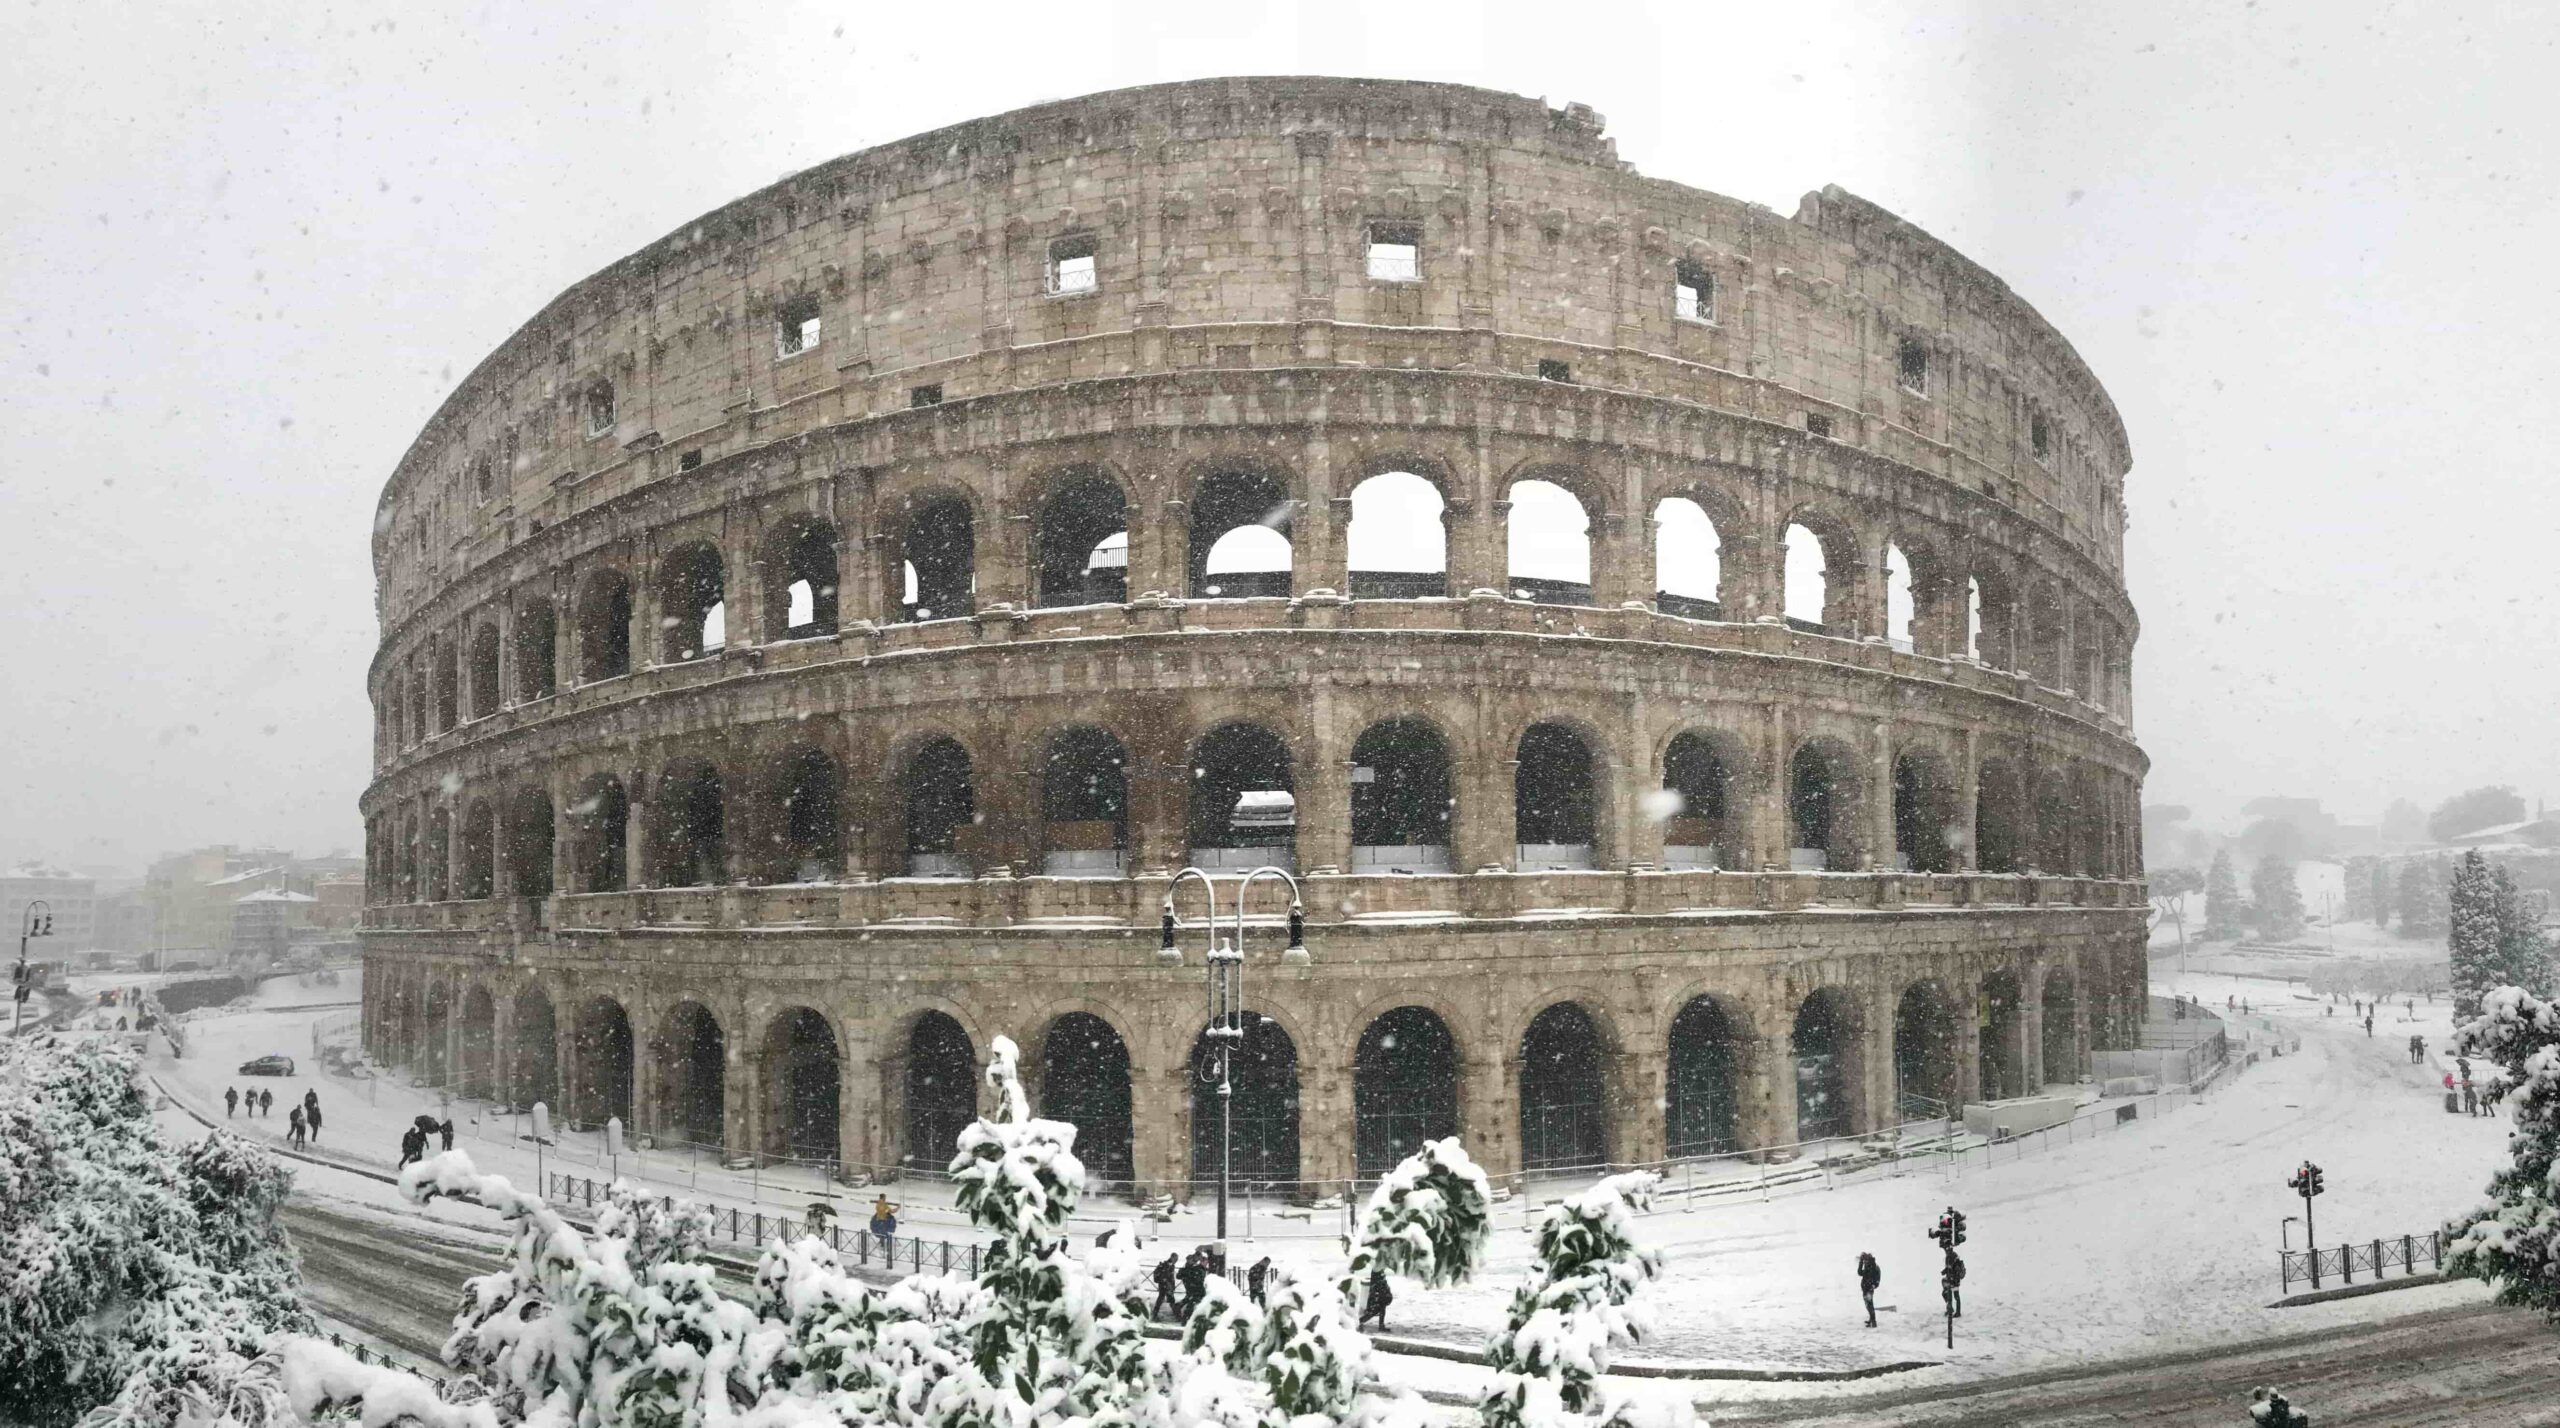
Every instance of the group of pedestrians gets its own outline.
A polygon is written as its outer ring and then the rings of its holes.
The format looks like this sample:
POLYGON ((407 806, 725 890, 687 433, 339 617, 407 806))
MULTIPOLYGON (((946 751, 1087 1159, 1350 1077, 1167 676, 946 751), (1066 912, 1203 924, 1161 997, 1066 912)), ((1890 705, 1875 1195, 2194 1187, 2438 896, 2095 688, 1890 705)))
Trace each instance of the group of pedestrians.
MULTIPOLYGON (((315 1089, 307 1089, 301 1104, 289 1105, 288 1143, 295 1146, 316 1142, 322 1125, 322 1115, 315 1089)), ((238 1114, 243 1107, 253 1116, 271 1116, 275 1099, 270 1089, 252 1088, 244 1094, 236 1088, 225 1088, 226 1119, 238 1114)))
POLYGON ((2495 1116, 2495 1088, 2475 1085, 2470 1059, 2466 1056, 2456 1058, 2456 1070, 2445 1072, 2443 1083, 2447 1096, 2447 1110, 2455 1109, 2457 1094, 2461 1113, 2467 1116, 2495 1116))
POLYGON ((401 1157, 395 1169, 403 1169, 410 1163, 425 1160, 429 1136, 440 1137, 440 1150, 449 1152, 453 1147, 455 1128, 449 1116, 441 1121, 432 1116, 420 1113, 403 1133, 401 1141, 401 1157))

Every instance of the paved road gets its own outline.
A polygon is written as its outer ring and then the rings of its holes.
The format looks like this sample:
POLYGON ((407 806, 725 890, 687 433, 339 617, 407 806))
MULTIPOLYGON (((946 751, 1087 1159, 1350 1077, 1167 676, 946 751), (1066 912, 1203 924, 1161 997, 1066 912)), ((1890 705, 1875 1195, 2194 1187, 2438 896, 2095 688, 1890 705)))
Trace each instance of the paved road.
POLYGON ((1716 1425, 1779 1424, 1818 1428, 1937 1428, 2014 1428, 2063 1424, 2245 1425, 2248 1394, 2262 1383, 2283 1389, 2318 1425, 2360 1428, 2517 1428, 2560 1424, 2560 1335, 2529 1312, 2474 1305, 2269 1340, 2245 1348, 2170 1355, 1930 1389, 1881 1392, 1811 1404, 1701 1404, 1716 1425))
POLYGON ((298 1195, 287 1200, 280 1214, 303 1260, 303 1297, 321 1316, 425 1364, 437 1363, 466 1279, 495 1269, 503 1262, 504 1242, 498 1236, 417 1220, 390 1234, 379 1219, 345 1213, 298 1195))

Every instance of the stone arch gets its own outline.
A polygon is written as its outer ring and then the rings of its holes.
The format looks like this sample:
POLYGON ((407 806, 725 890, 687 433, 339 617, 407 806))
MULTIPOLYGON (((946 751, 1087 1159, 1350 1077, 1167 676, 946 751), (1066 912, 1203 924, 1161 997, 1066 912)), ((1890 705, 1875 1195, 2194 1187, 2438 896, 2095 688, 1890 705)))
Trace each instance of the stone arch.
POLYGON ((1805 505, 1792 510, 1780 525, 1780 546, 1784 553, 1784 599, 1786 624, 1806 632, 1850 636, 1859 633, 1858 609, 1861 561, 1859 540, 1850 524, 1817 506, 1805 505))
POLYGON ((838 544, 835 529, 817 515, 796 512, 777 521, 762 543, 761 555, 764 590, 764 629, 770 638, 798 639, 835 633, 839 623, 838 544))
POLYGON ((1052 474, 1034 487, 1040 491, 1033 527, 1033 603, 1044 608, 1127 601, 1130 503, 1126 486, 1115 475, 1096 467, 1079 467, 1052 474))
POLYGON ((593 682, 629 674, 632 664, 633 590, 629 579, 619 568, 607 567, 590 572, 580 585, 575 607, 577 671, 580 682, 593 682))
POLYGON ((1407 1004, 1380 1014, 1365 1025, 1354 1055, 1355 1172, 1363 1180, 1380 1177, 1426 1141, 1458 1134, 1460 1064, 1457 1044, 1445 1020, 1431 1009, 1407 1004))
POLYGON ((476 623, 469 646, 468 715, 474 721, 498 713, 501 706, 501 643, 497 625, 491 620, 476 623))
POLYGON ((1603 797, 1603 767, 1592 740, 1576 722, 1547 719, 1530 725, 1521 735, 1514 750, 1514 815, 1516 867, 1521 871, 1592 868, 1601 851, 1596 842, 1603 797))
POLYGON ((966 846, 975 830, 976 812, 973 765, 967 749, 948 735, 936 734, 922 740, 907 754, 901 766, 900 787, 903 800, 904 870, 911 877, 967 877, 974 871, 966 846))
POLYGON ((1569 482, 1565 473, 1542 471, 1517 477, 1505 488, 1506 592, 1514 598, 1554 604, 1587 605, 1593 603, 1595 516, 1579 482, 1569 482))
POLYGON ((1132 1181, 1134 1136, 1132 1062, 1128 1044, 1112 1022, 1091 1011, 1075 1010, 1051 1018, 1041 1040, 1038 1086, 1040 1116, 1077 1126, 1075 1150, 1096 1187, 1125 1186, 1132 1181))
POLYGON ((426 980, 422 1001, 420 1027, 421 1038, 416 1059, 417 1079, 426 1085, 446 1085, 451 1076, 449 1036, 453 1011, 452 987, 445 977, 430 974, 426 980))
POLYGON ((523 783, 507 796, 500 847, 501 862, 508 874, 514 896, 525 898, 548 898, 554 891, 553 867, 556 824, 549 794, 539 786, 523 783))
POLYGON ((977 1053, 970 1034, 950 1011, 930 1007, 913 1016, 905 1034, 903 1160, 909 1166, 939 1170, 953 1159, 960 1132, 976 1118, 977 1053))
POLYGON ((1703 620, 1728 619, 1724 597, 1724 543, 1719 525, 1705 507, 1687 493, 1668 495, 1656 502, 1652 513, 1656 608, 1663 613, 1703 620))
POLYGON ((1948 1117, 1963 1099, 1958 1017, 1971 1009, 1960 1007, 1956 995, 1939 979, 1922 979, 1909 984, 1898 997, 1895 1010, 1894 1049, 1897 1117, 1906 1121, 1948 1117))
POLYGON ((1738 791, 1747 787, 1740 741, 1721 731, 1689 728, 1676 731, 1663 747, 1660 757, 1662 803, 1664 866, 1673 869, 1739 867, 1745 863, 1737 801, 1738 791))
POLYGON ((841 1043, 827 1016, 809 1006, 795 1005, 776 1010, 765 1026, 761 1066, 766 1102, 763 1121, 765 1156, 833 1165, 841 1161, 840 1129, 841 1043))
POLYGON ((516 993, 510 1021, 509 1082, 504 1095, 514 1107, 527 1108, 537 1103, 545 1104, 566 1122, 571 1110, 560 1101, 558 1079, 559 1053, 557 1021, 551 997, 538 982, 529 982, 516 993))
POLYGON ((1454 781, 1450 742, 1434 721, 1399 715, 1373 723, 1361 732, 1352 749, 1351 802, 1354 872, 1447 872, 1450 866, 1454 781))
POLYGON ((2037 577, 2022 592, 2018 624, 2025 648, 2017 666, 2046 688, 2062 689, 2071 681, 2065 658, 2068 633, 2069 614, 2063 584, 2051 577, 2037 577))
POLYGON ((558 690, 559 624, 557 606, 549 594, 537 594, 521 602, 514 616, 514 659, 518 697, 526 701, 551 697, 558 690))
POLYGON ((1192 747, 1189 848, 1192 865, 1212 871, 1240 871, 1267 864, 1293 869, 1296 816, 1292 760, 1284 739, 1261 724, 1241 721, 1224 724, 1208 732, 1192 747))
POLYGON ((1118 738, 1096 725, 1076 724, 1061 728, 1044 741, 1041 768, 1041 795, 1044 873, 1052 876, 1115 877, 1125 874, 1129 829, 1128 754, 1118 738))
POLYGON ((1827 985, 1812 992, 1798 1005, 1793 1020, 1790 1044, 1794 1063, 1798 1140, 1806 1142, 1856 1134, 1865 1121, 1862 1089, 1864 1076, 1863 1027, 1855 997, 1845 988, 1827 985))
POLYGON ((654 1077, 658 1085, 656 1134, 665 1139, 713 1149, 725 1146, 726 1070, 727 1034, 716 1014, 701 1001, 688 998, 676 1002, 664 1013, 650 1051, 654 1077))
POLYGON ((719 885, 727 880, 727 834, 721 771, 708 761, 696 759, 671 763, 659 777, 649 799, 650 823, 651 885, 661 887, 695 887, 719 885))
POLYGON ((632 1120, 636 1057, 635 1037, 628 1013, 619 1000, 606 994, 590 997, 581 1007, 575 1029, 576 1119, 581 1125, 600 1126, 609 1119, 621 1118, 627 1131, 638 1131, 632 1120))
POLYGON ((965 616, 975 611, 976 571, 976 510, 974 501, 963 491, 946 488, 912 494, 905 499, 897 525, 897 558, 890 566, 895 585, 889 603, 909 622, 965 616))
POLYGON ((497 1093, 495 1022, 496 1010, 495 997, 486 985, 475 981, 464 991, 459 1006, 460 1018, 457 1024, 458 1061, 456 1081, 459 1095, 465 1099, 492 1099, 497 1093))
POLYGON ((1979 1022, 1978 1085, 1985 1100, 2026 1095, 2032 1088, 2033 1075, 2025 1057, 2026 1005, 2020 978, 2014 970, 1997 967, 1983 977, 1977 993, 1979 1022))
POLYGON ((1352 595, 1356 598, 1422 598, 1448 595, 1447 489, 1433 468, 1418 463, 1411 469, 1386 464, 1366 473, 1350 490, 1345 552, 1352 595))
POLYGON ((836 881, 843 868, 842 776, 834 758, 815 744, 798 744, 774 754, 768 762, 768 803, 771 820, 765 881, 804 884, 836 881))
POLYGON ((1608 1072, 1610 1052, 1600 1025, 1579 1000, 1557 1000, 1539 1012, 1524 1030, 1519 1045, 1518 1087, 1522 1168, 1531 1170, 1596 1167, 1610 1161, 1608 1072))
POLYGON ((1814 736, 1799 743, 1789 761, 1788 818, 1792 866, 1800 870, 1854 871, 1859 867, 1861 796, 1857 757, 1842 740, 1814 736))
POLYGON ((436 731, 440 733, 452 730, 461 722, 461 662, 464 654, 454 639, 441 635, 432 643, 431 650, 436 731))
POLYGON ((718 549, 705 540, 679 546, 661 559, 655 578, 660 664, 682 663, 720 650, 727 642, 726 572, 718 549))
POLYGON ((429 902, 444 902, 450 894, 449 879, 451 868, 452 813, 447 805, 438 802, 430 810, 425 821, 424 854, 421 883, 421 900, 429 902))
POLYGON ((2078 986, 2074 972, 2065 966, 2046 970, 2041 991, 2041 1006, 2042 1080, 2047 1083, 2068 1083, 2085 1079, 2086 1067, 2080 1052, 2077 1025, 2078 986))
POLYGON ((629 799, 621 779, 611 773, 599 772, 582 780, 567 810, 576 892, 621 892, 632 884, 627 864, 629 799))
POLYGON ((1190 486, 1186 589, 1193 598, 1284 597, 1289 594, 1294 558, 1292 543, 1296 508, 1300 505, 1286 472, 1274 473, 1255 464, 1227 462, 1207 468, 1190 486))
POLYGON ((1984 758, 1977 767, 1975 820, 1975 865, 1981 872, 2008 874, 2023 872, 2026 866, 2024 785, 2017 765, 2005 757, 1984 758))
POLYGON ((1739 1150, 1742 1095, 1749 1055, 1750 1035, 1747 1023, 1722 997, 1702 993, 1684 1001, 1668 1029, 1665 1096, 1666 1154, 1672 1158, 1726 1154, 1739 1150))
POLYGON ((1897 755, 1893 768, 1893 817, 1896 866, 1904 871, 1934 874, 1956 872, 1962 835, 1958 804, 1959 793, 1945 756, 1925 746, 1907 746, 1897 755))
POLYGON ((485 797, 476 797, 464 806, 459 834, 460 869, 457 896, 464 900, 486 899, 493 894, 496 863, 496 828, 493 807, 485 797))
MULTIPOLYGON (((1251 1183, 1287 1185, 1299 1180, 1301 1159, 1301 1108, 1300 1063, 1296 1041, 1278 1020, 1247 1011, 1231 1069, 1232 1177, 1251 1183)), ((1194 1184, 1213 1184, 1217 1178, 1220 1154, 1216 1060, 1205 1030, 1195 1040, 1189 1065, 1192 1071, 1191 1162, 1194 1184)))
POLYGON ((2019 663, 2019 609, 2015 584, 2005 572, 1991 564, 1976 565, 1967 578, 1967 653, 1987 667, 2016 670, 2019 663))

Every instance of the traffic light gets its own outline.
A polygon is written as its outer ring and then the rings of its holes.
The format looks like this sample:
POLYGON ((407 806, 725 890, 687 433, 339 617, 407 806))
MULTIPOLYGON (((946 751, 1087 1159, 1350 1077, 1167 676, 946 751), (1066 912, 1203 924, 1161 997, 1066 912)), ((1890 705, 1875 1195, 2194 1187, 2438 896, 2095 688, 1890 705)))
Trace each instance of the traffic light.
POLYGON ((2324 1171, 2307 1160, 2288 1181, 2287 1186, 2306 1199, 2324 1192, 2324 1171))
POLYGON ((1949 1206, 1942 1214, 1936 1224, 1928 1233, 1928 1237, 1939 1242, 1944 1250, 1951 1252, 1966 1241, 1966 1217, 1960 1212, 1949 1206))
POLYGON ((2314 1165, 2309 1168, 2310 1182, 2310 1193, 2315 1196, 2321 1194, 2325 1190, 2324 1179, 2324 1173, 2320 1167, 2314 1165))

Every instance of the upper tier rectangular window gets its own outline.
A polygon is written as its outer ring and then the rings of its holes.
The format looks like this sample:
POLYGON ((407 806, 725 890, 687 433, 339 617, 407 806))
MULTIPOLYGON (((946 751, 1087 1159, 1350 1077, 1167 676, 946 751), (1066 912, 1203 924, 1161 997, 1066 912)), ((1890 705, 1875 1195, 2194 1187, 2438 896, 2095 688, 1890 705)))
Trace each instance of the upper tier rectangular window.
POLYGON ((1366 272, 1371 281, 1410 282, 1420 281, 1419 262, 1420 229, 1416 226, 1403 224, 1371 224, 1366 251, 1366 272))
POLYGON ((819 299, 814 295, 805 295, 787 301, 777 308, 777 357, 791 357, 820 346, 822 331, 822 320, 819 299))
POLYGON ((1715 291, 1713 274, 1702 265, 1684 260, 1676 265, 1673 295, 1675 317, 1681 320, 1706 323, 1715 321, 1715 291))
POLYGON ((1058 240, 1051 245, 1048 268, 1048 290, 1052 295, 1067 296, 1091 293, 1098 290, 1098 241, 1091 236, 1079 235, 1058 240))

